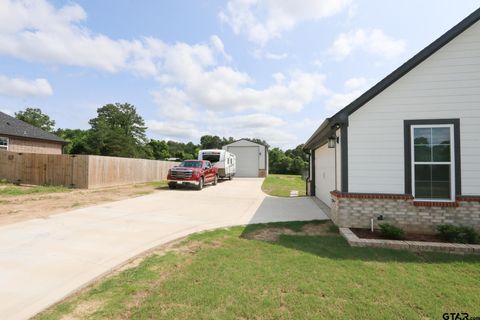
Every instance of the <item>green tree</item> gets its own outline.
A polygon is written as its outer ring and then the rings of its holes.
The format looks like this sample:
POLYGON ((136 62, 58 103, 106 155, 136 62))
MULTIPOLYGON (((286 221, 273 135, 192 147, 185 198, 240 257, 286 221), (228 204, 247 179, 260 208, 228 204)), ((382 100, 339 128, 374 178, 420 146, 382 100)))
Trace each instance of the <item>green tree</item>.
POLYGON ((89 148, 92 154, 111 156, 134 157, 145 158, 149 157, 149 149, 145 147, 147 140, 145 123, 143 119, 137 112, 135 107, 127 103, 121 104, 118 103, 114 104, 108 104, 102 107, 97 110, 97 117, 89 121, 91 128, 88 135, 88 142, 89 148))
POLYGON ((286 155, 292 158, 299 157, 305 161, 308 162, 308 154, 303 150, 304 144, 300 144, 294 149, 290 149, 286 151, 285 152, 286 155))
POLYGON ((222 140, 219 136, 205 135, 200 138, 200 144, 202 149, 220 149, 222 146, 222 140))
POLYGON ((147 145, 151 147, 152 151, 153 158, 158 160, 163 159, 161 160, 171 157, 169 150, 168 145, 165 141, 161 140, 156 140, 152 139, 147 145))
POLYGON ((291 174, 295 174, 302 175, 305 171, 307 167, 307 162, 305 162, 302 158, 297 156, 298 157, 293 158, 290 168, 290 172, 291 174))
POLYGON ((236 141, 233 137, 229 137, 227 138, 223 137, 222 140, 222 148, 225 145, 230 144, 236 141))
POLYGON ((274 148, 269 151, 269 167, 271 173, 286 174, 303 174, 307 167, 308 163, 303 157, 308 158, 303 151, 303 145, 299 145, 294 149, 290 149, 285 152, 278 148, 274 148))
POLYGON ((265 140, 257 138, 246 138, 244 139, 258 144, 260 144, 266 146, 268 148, 270 147, 268 143, 265 140))
POLYGON ((15 117, 18 119, 49 132, 53 132, 55 124, 55 121, 51 119, 48 115, 44 114, 39 108, 33 108, 27 107, 24 111, 20 111, 15 113, 15 117))
POLYGON ((64 147, 64 153, 69 154, 89 154, 88 141, 87 142, 89 130, 73 129, 56 129, 55 134, 64 139, 68 143, 64 147))

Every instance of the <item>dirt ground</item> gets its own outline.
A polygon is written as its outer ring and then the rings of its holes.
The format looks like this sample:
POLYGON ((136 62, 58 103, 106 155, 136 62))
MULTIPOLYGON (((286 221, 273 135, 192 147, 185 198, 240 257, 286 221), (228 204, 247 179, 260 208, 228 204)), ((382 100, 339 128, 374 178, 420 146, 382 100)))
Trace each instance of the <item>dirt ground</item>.
POLYGON ((155 185, 147 184, 139 184, 135 185, 131 185, 91 190, 83 190, 77 189, 66 192, 33 194, 16 196, 0 196, 0 226, 37 218, 45 218, 53 214, 102 203, 120 200, 144 195, 152 193, 162 189, 155 185))
POLYGON ((248 233, 244 237, 251 240, 258 240, 272 242, 277 242, 281 234, 282 235, 294 235, 315 236, 319 236, 335 234, 330 229, 332 223, 324 223, 322 224, 307 224, 302 227, 302 231, 296 232, 290 229, 286 228, 271 227, 265 228, 248 233))

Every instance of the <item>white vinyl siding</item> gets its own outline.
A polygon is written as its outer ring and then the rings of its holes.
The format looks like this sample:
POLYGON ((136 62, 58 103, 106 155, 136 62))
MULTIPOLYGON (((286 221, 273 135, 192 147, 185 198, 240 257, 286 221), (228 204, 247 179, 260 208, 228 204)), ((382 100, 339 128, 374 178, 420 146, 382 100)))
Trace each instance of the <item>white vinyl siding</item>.
POLYGON ((348 139, 349 192, 386 193, 404 193, 404 120, 460 118, 462 195, 480 195, 480 189, 480 98, 480 23, 478 22, 367 103, 349 117, 348 139))

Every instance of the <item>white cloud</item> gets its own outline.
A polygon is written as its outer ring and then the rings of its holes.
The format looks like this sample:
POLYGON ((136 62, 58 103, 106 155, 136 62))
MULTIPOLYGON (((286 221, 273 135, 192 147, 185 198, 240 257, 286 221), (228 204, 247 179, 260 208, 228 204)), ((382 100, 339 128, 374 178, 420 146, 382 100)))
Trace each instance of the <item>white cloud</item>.
POLYGON ((334 93, 327 99, 326 104, 326 109, 331 112, 336 112, 346 106, 357 98, 367 90, 372 84, 372 80, 361 77, 356 78, 351 78, 344 82, 344 87, 345 91, 342 93, 334 93))
POLYGON ((121 39, 115 40, 101 34, 96 34, 80 24, 87 18, 86 12, 77 4, 68 4, 60 8, 56 8, 45 0, 25 1, 0 0, 0 54, 12 56, 29 61, 77 66, 90 67, 111 72, 127 70, 140 74, 153 75, 157 71, 154 59, 158 54, 148 46, 147 39, 140 39, 129 41, 121 39))
POLYGON ((316 20, 337 14, 348 8, 352 0, 306 0, 299 2, 288 0, 268 0, 264 1, 254 0, 231 0, 219 14, 221 21, 226 23, 231 26, 235 34, 246 34, 249 40, 258 44, 263 45, 267 43, 271 39, 280 37, 283 32, 291 30, 298 24, 304 21, 312 20, 316 20))
POLYGON ((202 117, 195 118, 188 121, 179 120, 171 121, 159 121, 153 120, 147 121, 147 125, 152 132, 158 135, 162 139, 169 139, 185 141, 198 141, 202 135, 207 134, 229 137, 230 136, 238 139, 246 137, 255 137, 263 139, 274 145, 291 146, 297 142, 297 137, 287 126, 287 122, 279 117, 267 114, 259 113, 236 115, 226 115, 220 112, 212 112, 202 117))
POLYGON ((379 55, 387 59, 395 58, 405 52, 406 44, 404 40, 397 40, 385 34, 383 30, 379 29, 358 29, 347 33, 343 33, 338 36, 328 51, 336 60, 341 60, 352 54, 355 50, 359 49, 371 54, 379 55))
MULTIPOLYGON (((86 67, 108 72, 125 71, 155 79, 159 86, 151 92, 153 100, 158 107, 160 121, 153 119, 148 122, 150 131, 167 138, 196 139, 206 133, 238 137, 255 136, 283 144, 296 139, 278 114, 302 111, 304 106, 321 97, 330 94, 324 85, 325 75, 315 72, 303 72, 299 70, 273 74, 271 83, 259 87, 250 75, 229 65, 232 59, 219 36, 213 34, 207 42, 198 44, 176 43, 167 43, 157 38, 149 37, 128 40, 112 38, 92 31, 84 25, 88 15, 79 5, 71 3, 58 8, 44 0, 31 1, 27 0, 14 1, 0 0, 0 54, 25 60, 50 64, 86 67), (210 120, 203 122, 196 119, 210 120)), ((267 1, 267 20, 260 22, 254 18, 268 33, 266 39, 279 36, 281 32, 288 30, 301 21, 316 19, 337 13, 350 2, 329 0, 320 4, 309 0, 305 6, 294 5, 287 1, 267 1)), ((38 90, 24 90, 25 94, 49 95, 53 90, 45 79, 23 80, 38 90)), ((261 51, 265 59, 284 59, 287 55, 261 51)), ((246 4, 248 10, 261 6, 255 1, 246 4)))
MULTIPOLYGON (((177 50, 171 55, 167 55, 163 67, 165 73, 169 75, 167 82, 176 86, 174 90, 170 88, 158 91, 154 96, 161 97, 170 96, 173 90, 175 92, 176 106, 179 102, 192 108, 203 107, 209 110, 218 111, 229 111, 240 112, 249 110, 259 112, 299 112, 305 104, 309 103, 319 96, 326 95, 329 91, 324 87, 325 75, 317 73, 306 73, 298 71, 290 73, 288 79, 285 75, 280 81, 278 73, 275 77, 276 83, 261 89, 252 88, 253 81, 247 74, 226 66, 216 66, 208 68, 208 64, 201 63, 192 57, 192 52, 186 52, 180 55, 177 50), (177 99, 182 91, 182 99, 177 99)), ((163 98, 163 102, 170 99, 163 98)))
POLYGON ((263 49, 257 49, 253 52, 253 56, 258 59, 278 60, 283 60, 287 58, 288 58, 289 55, 286 53, 274 53, 267 51, 266 51, 263 49))
POLYGON ((198 140, 202 135, 207 134, 206 132, 199 130, 195 124, 190 122, 176 121, 164 121, 150 120, 146 122, 146 124, 150 131, 161 136, 162 139, 181 140, 189 141, 194 140, 198 140))
POLYGON ((155 92, 155 91, 151 93, 153 97, 155 104, 159 106, 160 115, 165 118, 173 120, 176 119, 180 119, 189 121, 194 120, 202 116, 201 115, 200 112, 188 106, 189 100, 185 92, 181 91, 176 88, 170 88, 170 87, 159 92, 155 92))
POLYGON ((17 78, 10 78, 4 75, 0 75, 0 96, 20 97, 45 96, 49 96, 53 94, 53 90, 49 82, 45 79, 40 78, 33 80, 17 78))
POLYGON ((255 137, 266 140, 273 145, 281 145, 283 146, 290 145, 296 141, 296 137, 288 127, 287 129, 287 122, 279 117, 266 114, 257 113, 253 114, 248 114, 233 116, 223 116, 218 115, 207 122, 207 127, 209 132, 214 132, 222 136, 232 136, 238 139, 246 137, 255 137))
POLYGON ((213 46, 218 52, 222 54, 227 61, 231 61, 232 59, 232 57, 226 53, 223 42, 222 41, 217 35, 214 35, 210 37, 210 40, 213 46))
POLYGON ((278 117, 266 114, 256 113, 250 114, 223 117, 218 117, 218 116, 207 119, 206 122, 209 126, 222 126, 226 128, 243 129, 266 128, 278 127, 281 126, 286 125, 286 122, 282 119, 278 117))
MULTIPOLYGON (((85 20, 87 15, 81 7, 75 4, 69 4, 57 9, 45 0, 12 2, 8 0, 1 0, 3 5, 0 14, 0 54, 10 55, 22 59, 52 63, 92 67, 112 72, 127 70, 140 74, 153 76, 166 89, 156 94, 156 101, 166 97, 169 102, 175 98, 175 105, 183 104, 195 109, 198 105, 214 111, 240 111, 251 110, 257 112, 293 112, 301 110, 303 106, 327 91, 323 86, 324 78, 323 74, 294 72, 282 83, 277 83, 261 88, 253 88, 254 80, 247 74, 228 66, 219 64, 217 60, 218 55, 230 59, 219 36, 212 36, 209 43, 192 45, 184 43, 167 44, 156 38, 144 38, 130 41, 124 40, 114 40, 102 34, 95 34, 81 24, 85 20), (179 96, 183 94, 180 102, 179 96)), ((272 19, 280 17, 286 12, 295 12, 295 17, 308 17, 329 15, 343 5, 328 1, 320 5, 309 3, 310 9, 316 12, 313 16, 308 11, 295 9, 302 6, 295 5, 292 9, 286 1, 278 7, 269 2, 272 19)))

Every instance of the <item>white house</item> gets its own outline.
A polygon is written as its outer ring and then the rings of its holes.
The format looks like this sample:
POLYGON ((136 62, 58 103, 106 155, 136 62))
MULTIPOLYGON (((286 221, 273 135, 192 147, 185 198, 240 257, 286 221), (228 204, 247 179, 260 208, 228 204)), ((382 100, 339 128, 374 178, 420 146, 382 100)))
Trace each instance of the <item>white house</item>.
POLYGON ((243 177, 264 177, 268 175, 268 148, 264 145, 252 142, 245 139, 241 139, 230 144, 223 146, 223 149, 236 155, 236 176, 243 177))
POLYGON ((305 144, 305 148, 310 154, 310 192, 331 208, 331 217, 336 224, 346 227, 368 227, 372 218, 399 225, 409 230, 434 231, 437 225, 448 223, 480 227, 480 9, 478 9, 336 114, 325 120, 305 144))

